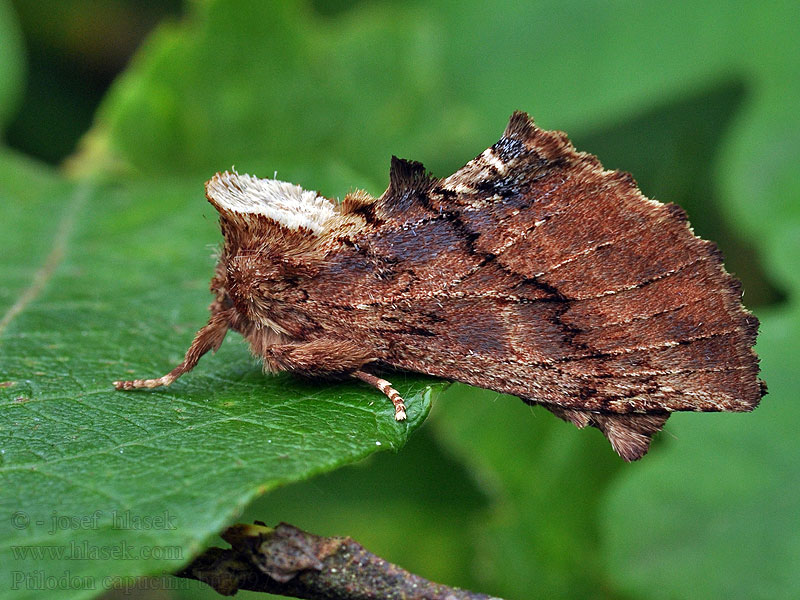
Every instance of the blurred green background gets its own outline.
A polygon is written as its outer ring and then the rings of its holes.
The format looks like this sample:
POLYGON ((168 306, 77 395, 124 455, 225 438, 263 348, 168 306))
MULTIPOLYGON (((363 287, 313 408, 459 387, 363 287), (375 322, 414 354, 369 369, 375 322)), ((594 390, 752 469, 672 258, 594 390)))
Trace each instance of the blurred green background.
MULTIPOLYGON (((386 186, 391 154, 421 161, 438 176, 446 176, 498 139, 512 110, 526 110, 544 128, 565 130, 578 148, 598 155, 606 167, 631 171, 647 196, 683 205, 699 235, 719 242, 729 269, 744 282, 745 302, 763 321, 758 350, 770 393, 753 415, 675 415, 642 462, 624 465, 597 431, 580 431, 512 398, 456 385, 437 398, 428 421, 399 454, 379 453, 357 464, 267 493, 249 505, 236 520, 286 521, 319 534, 350 535, 378 554, 430 579, 510 598, 800 598, 800 454, 795 384, 800 346, 800 116, 800 50, 795 3, 668 2, 268 2, 250 0, 169 2, 20 0, 0 3, 0 116, 8 178, 0 187, 25 209, 27 176, 44 177, 70 185, 100 181, 116 190, 136 189, 136 205, 117 200, 113 210, 132 212, 143 230, 164 213, 176 229, 175 239, 148 238, 153 253, 129 258, 154 265, 214 241, 214 216, 203 204, 201 182, 224 168, 281 178, 338 198, 357 186, 379 195, 386 186), (200 245, 191 229, 201 222, 200 245)), ((184 291, 202 316, 208 261, 192 261, 186 268, 184 291)), ((196 584, 182 590, 154 590, 146 581, 130 593, 142 598, 216 597, 196 584)), ((119 284, 146 292, 147 279, 126 280, 122 269, 119 284)), ((132 235, 121 227, 95 251, 132 235)), ((16 264, 0 264, 13 277, 16 264)), ((75 213, 91 222, 93 211, 75 213)))

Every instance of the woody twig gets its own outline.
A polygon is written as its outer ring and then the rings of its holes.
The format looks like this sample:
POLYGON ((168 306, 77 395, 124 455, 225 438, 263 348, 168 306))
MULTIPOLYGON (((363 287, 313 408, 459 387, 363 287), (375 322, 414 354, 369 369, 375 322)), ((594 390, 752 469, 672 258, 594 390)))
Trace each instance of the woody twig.
POLYGON ((257 522, 255 525, 236 525, 223 532, 222 537, 232 545, 230 549, 211 547, 176 575, 204 582, 223 595, 232 596, 240 589, 307 599, 342 600, 413 599, 440 600, 498 600, 486 595, 433 583, 392 564, 369 552, 349 537, 320 537, 283 523, 272 529, 257 522))

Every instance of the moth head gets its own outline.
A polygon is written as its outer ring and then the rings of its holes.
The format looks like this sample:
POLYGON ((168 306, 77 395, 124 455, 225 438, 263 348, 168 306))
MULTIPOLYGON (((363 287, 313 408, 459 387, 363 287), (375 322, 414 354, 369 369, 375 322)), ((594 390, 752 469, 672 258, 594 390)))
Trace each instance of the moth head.
POLYGON ((225 263, 225 285, 227 296, 238 312, 253 322, 262 322, 270 317, 272 306, 279 290, 274 287, 281 284, 270 264, 254 254, 237 254, 230 257, 225 263))
POLYGON ((303 266, 295 267, 275 257, 271 257, 263 252, 250 253, 240 252, 220 261, 215 278, 212 282, 212 289, 223 307, 232 307, 243 317, 257 328, 268 327, 280 334, 298 335, 300 323, 296 315, 308 297, 301 282, 306 270, 303 266), (216 281, 219 289, 213 289, 216 281))
POLYGON ((297 185, 273 179, 263 179, 227 171, 215 175, 206 185, 206 196, 220 214, 220 224, 224 239, 216 280, 219 289, 214 291, 236 307, 237 311, 255 323, 270 323, 274 315, 281 312, 281 307, 298 300, 297 279, 314 273, 318 257, 316 241, 335 215, 335 203, 312 191, 307 191, 297 185))

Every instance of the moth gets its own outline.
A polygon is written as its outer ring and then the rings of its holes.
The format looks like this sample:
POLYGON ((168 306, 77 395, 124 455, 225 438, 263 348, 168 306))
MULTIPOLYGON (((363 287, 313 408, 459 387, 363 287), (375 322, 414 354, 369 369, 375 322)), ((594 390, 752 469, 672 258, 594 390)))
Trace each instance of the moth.
POLYGON ((362 190, 349 193, 340 204, 293 184, 225 171, 206 182, 206 197, 219 213, 224 244, 210 286, 213 297, 208 324, 199 330, 180 365, 158 379, 114 382, 118 390, 168 385, 194 367, 205 352, 218 349, 229 328, 242 335, 269 372, 288 371, 308 376, 355 377, 379 389, 393 402, 397 421, 406 418, 404 401, 390 383, 376 374, 387 368, 424 373, 514 395, 580 427, 600 428, 621 458, 631 462, 646 454, 652 437, 674 411, 751 411, 766 391, 753 349, 759 321, 741 305, 741 286, 724 268, 716 245, 695 236, 681 207, 645 198, 629 173, 605 170, 595 156, 576 151, 564 133, 539 129, 525 112, 514 112, 500 140, 449 177, 437 180, 419 163, 392 157, 389 188, 377 199, 362 190))

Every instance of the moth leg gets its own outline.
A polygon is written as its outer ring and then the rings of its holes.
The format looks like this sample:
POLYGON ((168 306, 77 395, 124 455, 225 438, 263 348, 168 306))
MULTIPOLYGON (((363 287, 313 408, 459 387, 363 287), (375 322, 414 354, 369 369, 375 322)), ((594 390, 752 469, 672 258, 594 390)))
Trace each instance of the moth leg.
POLYGON ((302 343, 273 345, 264 349, 263 354, 267 368, 276 371, 286 370, 309 376, 319 376, 349 374, 377 388, 391 400, 395 408, 395 419, 399 421, 406 419, 406 408, 402 398, 389 382, 360 370, 363 365, 374 360, 362 346, 346 340, 323 338, 302 343))
POLYGON ((117 390, 128 390, 138 388, 152 388, 169 385, 183 374, 193 369, 201 357, 210 350, 217 351, 225 337, 229 327, 229 311, 221 311, 211 316, 208 323, 198 331, 182 362, 170 372, 158 378, 112 382, 117 390))
POLYGON ((333 376, 351 373, 370 361, 374 360, 363 347, 347 340, 328 338, 321 338, 309 341, 269 345, 257 351, 264 359, 266 369, 274 372, 289 371, 311 377, 328 376, 333 376))
POLYGON ((392 386, 390 382, 363 371, 355 371, 352 376, 375 387, 387 396, 393 404, 395 408, 395 420, 400 421, 407 419, 406 410, 403 398, 400 395, 392 386))

